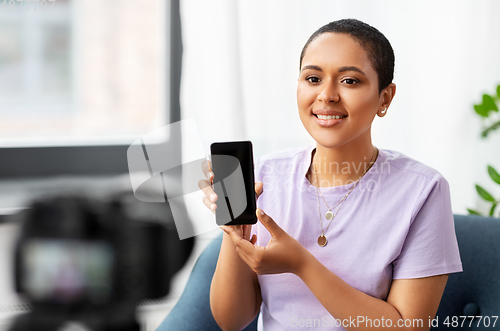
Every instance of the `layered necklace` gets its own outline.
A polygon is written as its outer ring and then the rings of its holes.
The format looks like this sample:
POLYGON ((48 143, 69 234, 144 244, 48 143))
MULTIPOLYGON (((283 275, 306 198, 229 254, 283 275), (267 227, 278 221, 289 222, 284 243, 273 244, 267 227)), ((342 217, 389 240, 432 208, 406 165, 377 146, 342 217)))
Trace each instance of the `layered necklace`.
POLYGON ((373 165, 377 157, 378 153, 378 149, 374 147, 374 151, 370 160, 369 166, 368 166, 360 177, 353 185, 345 195, 337 202, 333 208, 329 207, 321 192, 319 188, 319 182, 316 170, 313 162, 313 170, 316 180, 317 198, 318 206, 318 210, 321 227, 322 232, 317 241, 319 246, 323 247, 327 245, 328 241, 325 234, 331 224, 338 213, 340 209, 349 195, 354 189, 363 177, 373 165), (324 215, 326 219, 330 221, 325 229, 323 228, 319 197, 320 194, 328 210, 324 215), (334 214, 332 211, 337 208, 334 214))

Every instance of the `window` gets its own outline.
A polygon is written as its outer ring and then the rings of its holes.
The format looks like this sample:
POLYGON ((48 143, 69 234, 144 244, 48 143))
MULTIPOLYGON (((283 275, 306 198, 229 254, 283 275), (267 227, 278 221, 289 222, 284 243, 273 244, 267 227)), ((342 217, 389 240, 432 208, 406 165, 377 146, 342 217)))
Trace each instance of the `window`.
POLYGON ((70 5, 69 1, 62 1, 51 10, 37 13, 34 9, 20 3, 12 2, 13 6, 0 10, 0 97, 1 135, 0 140, 2 145, 12 143, 9 138, 24 138, 31 135, 39 135, 44 131, 50 130, 49 126, 45 127, 39 122, 44 118, 60 116, 71 112, 73 97, 72 93, 73 73, 71 66, 71 44, 72 38, 70 5))
POLYGON ((150 0, 139 2, 131 0, 117 1, 84 1, 80 0, 16 1, 14 10, 0 1, 0 157, 8 163, 0 166, 0 176, 33 176, 61 173, 109 173, 127 171, 126 149, 133 141, 151 130, 179 119, 178 94, 181 56, 180 27, 178 1, 150 0), (41 11, 41 2, 47 3, 45 10, 41 11))

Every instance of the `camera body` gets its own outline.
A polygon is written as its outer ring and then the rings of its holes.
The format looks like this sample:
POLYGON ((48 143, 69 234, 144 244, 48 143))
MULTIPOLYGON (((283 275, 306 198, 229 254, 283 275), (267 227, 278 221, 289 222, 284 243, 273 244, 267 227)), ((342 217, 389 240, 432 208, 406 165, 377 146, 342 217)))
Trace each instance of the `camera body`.
POLYGON ((80 321, 95 330, 138 330, 135 320, 135 309, 140 300, 162 298, 168 294, 171 277, 184 265, 190 254, 194 243, 193 238, 179 240, 168 203, 156 204, 140 202, 131 194, 118 194, 103 202, 88 198, 75 196, 68 197, 62 196, 34 202, 31 207, 20 214, 22 225, 15 251, 15 277, 16 289, 33 307, 32 312, 13 325, 13 330, 49 330, 65 321, 80 321), (29 328, 30 324, 36 324, 37 328, 29 328))

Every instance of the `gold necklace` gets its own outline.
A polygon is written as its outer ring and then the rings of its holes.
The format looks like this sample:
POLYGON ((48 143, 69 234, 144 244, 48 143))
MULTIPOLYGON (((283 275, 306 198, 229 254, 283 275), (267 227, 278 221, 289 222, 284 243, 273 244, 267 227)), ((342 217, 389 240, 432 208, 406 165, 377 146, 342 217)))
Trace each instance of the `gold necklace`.
POLYGON ((318 209, 319 216, 321 227, 322 232, 317 241, 319 246, 324 247, 328 241, 325 235, 325 231, 326 232, 333 221, 333 220, 339 211, 346 199, 356 186, 359 182, 373 165, 374 163, 374 159, 378 153, 378 149, 374 147, 374 152, 371 157, 369 166, 365 170, 361 176, 354 184, 351 188, 337 203, 332 209, 335 209, 340 203, 340 205, 334 214, 326 202, 319 188, 319 182, 315 168, 313 162, 313 170, 315 175, 316 181, 318 209), (324 202, 328 209, 328 210, 325 214, 325 218, 330 221, 325 230, 323 227, 321 214, 320 207, 319 196, 320 194, 324 202))

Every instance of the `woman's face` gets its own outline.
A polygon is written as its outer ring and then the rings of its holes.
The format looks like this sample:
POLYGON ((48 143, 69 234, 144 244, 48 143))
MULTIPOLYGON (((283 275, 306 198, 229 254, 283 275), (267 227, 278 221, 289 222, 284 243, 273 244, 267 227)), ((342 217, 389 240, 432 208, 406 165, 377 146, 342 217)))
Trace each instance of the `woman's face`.
POLYGON ((369 60, 367 53, 359 43, 347 34, 331 33, 323 33, 308 45, 302 61, 297 91, 297 100, 300 118, 304 126, 311 136, 321 145, 328 148, 332 148, 344 146, 357 147, 364 143, 371 143, 370 128, 375 115, 387 105, 384 101, 384 90, 379 96, 378 83, 378 77, 369 60))

